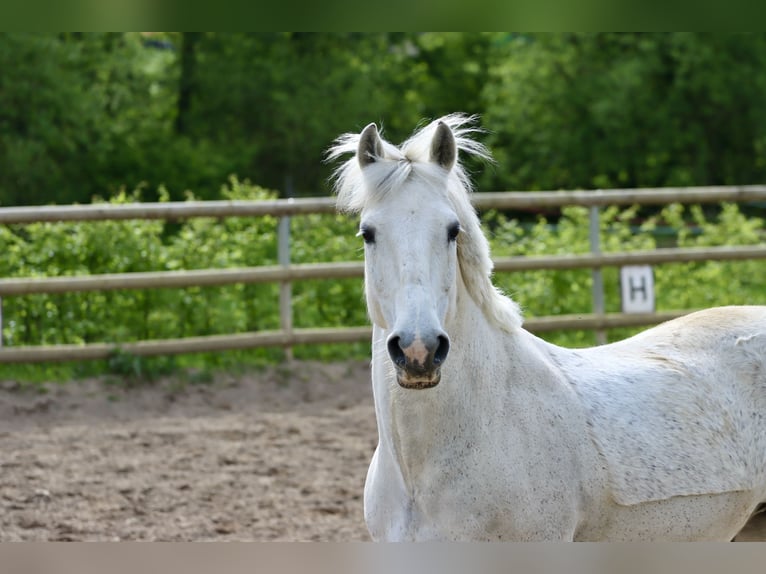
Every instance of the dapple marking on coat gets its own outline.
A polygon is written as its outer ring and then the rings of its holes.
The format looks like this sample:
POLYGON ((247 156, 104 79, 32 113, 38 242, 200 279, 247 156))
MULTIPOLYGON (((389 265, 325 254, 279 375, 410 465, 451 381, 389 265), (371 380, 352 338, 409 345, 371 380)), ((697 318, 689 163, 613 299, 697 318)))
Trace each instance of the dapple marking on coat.
POLYGON ((548 343, 524 330, 518 306, 492 286, 489 247, 470 199, 471 183, 457 156, 464 153, 489 158, 487 150, 472 137, 474 118, 456 114, 431 122, 398 147, 382 139, 374 123, 360 133, 341 136, 327 154, 330 159, 352 154, 334 173, 339 209, 360 214, 360 233, 365 243, 365 295, 373 327, 372 380, 379 441, 369 468, 364 491, 365 520, 373 540, 669 540, 731 540, 766 496, 766 306, 723 307, 699 312, 659 325, 624 341, 588 349, 565 349, 548 343))

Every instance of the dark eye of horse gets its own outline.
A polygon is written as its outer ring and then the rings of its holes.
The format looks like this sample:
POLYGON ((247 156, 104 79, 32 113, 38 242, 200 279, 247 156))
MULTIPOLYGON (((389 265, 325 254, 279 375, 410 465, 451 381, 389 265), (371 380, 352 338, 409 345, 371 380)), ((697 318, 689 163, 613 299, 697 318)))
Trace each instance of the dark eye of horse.
POLYGON ((460 224, 456 222, 449 226, 448 231, 448 241, 451 242, 455 241, 460 231, 460 224))
POLYGON ((360 230, 359 235, 361 235, 363 239, 366 244, 373 244, 375 241, 375 230, 371 227, 363 226, 360 230))

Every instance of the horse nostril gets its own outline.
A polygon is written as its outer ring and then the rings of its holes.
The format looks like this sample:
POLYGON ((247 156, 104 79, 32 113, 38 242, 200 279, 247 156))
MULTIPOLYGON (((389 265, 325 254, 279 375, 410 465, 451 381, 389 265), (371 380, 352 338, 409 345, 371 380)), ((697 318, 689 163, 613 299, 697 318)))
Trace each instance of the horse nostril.
POLYGON ((438 335, 439 342, 438 346, 435 352, 433 361, 436 366, 440 365, 446 358, 449 350, 449 346, 450 346, 448 337, 444 335, 438 335))
POLYGON ((389 338, 387 343, 389 355, 396 366, 403 368, 406 364, 406 360, 404 352, 400 346, 400 336, 393 336, 389 338))

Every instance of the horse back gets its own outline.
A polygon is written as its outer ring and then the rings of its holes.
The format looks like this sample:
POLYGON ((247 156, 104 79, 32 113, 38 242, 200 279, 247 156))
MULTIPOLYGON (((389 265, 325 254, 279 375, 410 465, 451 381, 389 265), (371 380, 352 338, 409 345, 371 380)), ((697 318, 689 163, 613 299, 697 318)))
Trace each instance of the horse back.
POLYGON ((560 361, 560 367, 576 391, 585 409, 593 440, 607 464, 614 499, 620 504, 629 505, 681 496, 760 490, 766 495, 766 306, 716 308, 695 313, 655 327, 624 341, 590 349, 572 351, 560 361))

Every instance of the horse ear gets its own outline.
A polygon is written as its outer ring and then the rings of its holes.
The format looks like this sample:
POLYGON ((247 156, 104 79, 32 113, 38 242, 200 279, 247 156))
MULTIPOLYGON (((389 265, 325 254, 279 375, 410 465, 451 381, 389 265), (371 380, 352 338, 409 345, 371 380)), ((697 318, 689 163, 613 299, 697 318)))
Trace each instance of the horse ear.
POLYGON ((450 128, 443 122, 439 122, 435 133, 431 143, 430 159, 447 170, 451 169, 455 163, 457 156, 457 149, 454 136, 450 128))
POLYGON ((383 147, 375 123, 370 123, 361 133, 357 151, 357 158, 362 168, 376 161, 383 156, 383 147))

